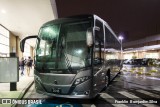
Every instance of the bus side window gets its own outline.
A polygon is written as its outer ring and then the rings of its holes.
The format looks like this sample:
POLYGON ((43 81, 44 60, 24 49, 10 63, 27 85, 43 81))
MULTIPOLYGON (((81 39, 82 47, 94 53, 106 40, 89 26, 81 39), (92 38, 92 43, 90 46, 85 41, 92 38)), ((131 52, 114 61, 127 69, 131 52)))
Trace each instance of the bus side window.
POLYGON ((100 28, 99 30, 95 30, 95 40, 94 55, 94 65, 95 65, 103 63, 102 49, 101 51, 102 47, 103 49, 104 43, 104 38, 103 27, 103 23, 102 23, 98 20, 96 20, 96 26, 100 28))
POLYGON ((120 62, 119 58, 120 54, 121 46, 118 41, 116 37, 111 33, 109 29, 105 26, 105 30, 106 40, 105 39, 106 43, 106 48, 105 49, 107 50, 105 54, 106 54, 106 58, 108 66, 109 65, 114 65, 112 66, 120 65, 121 60, 120 62))

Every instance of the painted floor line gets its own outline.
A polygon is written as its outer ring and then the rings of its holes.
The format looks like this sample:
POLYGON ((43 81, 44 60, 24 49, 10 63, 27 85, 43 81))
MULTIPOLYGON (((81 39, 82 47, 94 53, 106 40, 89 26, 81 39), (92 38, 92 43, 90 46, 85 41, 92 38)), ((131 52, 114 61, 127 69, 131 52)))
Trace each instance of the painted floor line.
POLYGON ((146 95, 150 96, 154 98, 158 98, 159 100, 160 96, 160 95, 155 94, 144 90, 136 90, 136 91, 146 95))
POLYGON ((114 104, 116 100, 115 98, 106 93, 101 93, 100 96, 101 97, 107 101, 108 102, 112 104, 110 105, 113 105, 115 107, 129 107, 127 105, 123 104, 114 104))

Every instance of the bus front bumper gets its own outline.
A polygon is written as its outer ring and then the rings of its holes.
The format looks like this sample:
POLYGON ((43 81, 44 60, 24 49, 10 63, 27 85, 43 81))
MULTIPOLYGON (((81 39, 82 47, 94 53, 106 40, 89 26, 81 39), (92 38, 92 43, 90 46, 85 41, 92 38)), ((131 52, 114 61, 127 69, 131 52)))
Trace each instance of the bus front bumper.
POLYGON ((59 86, 55 88, 61 88, 62 89, 62 93, 60 94, 56 94, 51 91, 53 87, 56 87, 55 86, 43 84, 39 81, 35 80, 36 84, 35 82, 35 86, 36 92, 42 94, 55 97, 65 98, 69 98, 84 99, 90 99, 95 97, 95 95, 93 95, 91 91, 90 92, 91 86, 89 89, 90 80, 83 82, 85 83, 80 84, 73 89, 70 93, 68 93, 71 88, 71 86, 59 86), (67 91, 66 92, 66 93, 63 92, 67 91))

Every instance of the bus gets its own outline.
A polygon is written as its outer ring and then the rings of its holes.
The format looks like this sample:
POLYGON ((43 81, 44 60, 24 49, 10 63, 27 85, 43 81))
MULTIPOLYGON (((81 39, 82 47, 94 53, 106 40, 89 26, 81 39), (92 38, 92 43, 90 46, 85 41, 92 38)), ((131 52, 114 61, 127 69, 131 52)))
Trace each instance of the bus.
POLYGON ((69 98, 84 98, 88 99, 96 97, 101 90, 108 85, 115 76, 120 72, 122 65, 120 57, 121 51, 121 43, 115 34, 106 22, 102 19, 96 15, 81 15, 75 16, 65 18, 61 18, 47 22, 47 23, 43 24, 39 31, 38 35, 34 35, 26 37, 21 40, 20 47, 22 52, 24 52, 25 41, 32 38, 37 38, 35 49, 35 53, 34 60, 35 62, 34 73, 35 89, 37 93, 39 93, 51 96, 69 98))

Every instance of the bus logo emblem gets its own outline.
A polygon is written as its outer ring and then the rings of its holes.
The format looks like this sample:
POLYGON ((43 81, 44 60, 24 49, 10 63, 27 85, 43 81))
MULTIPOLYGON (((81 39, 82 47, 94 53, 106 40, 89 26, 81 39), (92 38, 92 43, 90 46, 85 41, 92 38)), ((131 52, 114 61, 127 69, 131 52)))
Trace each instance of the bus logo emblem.
POLYGON ((54 80, 54 84, 57 84, 57 80, 54 80))

